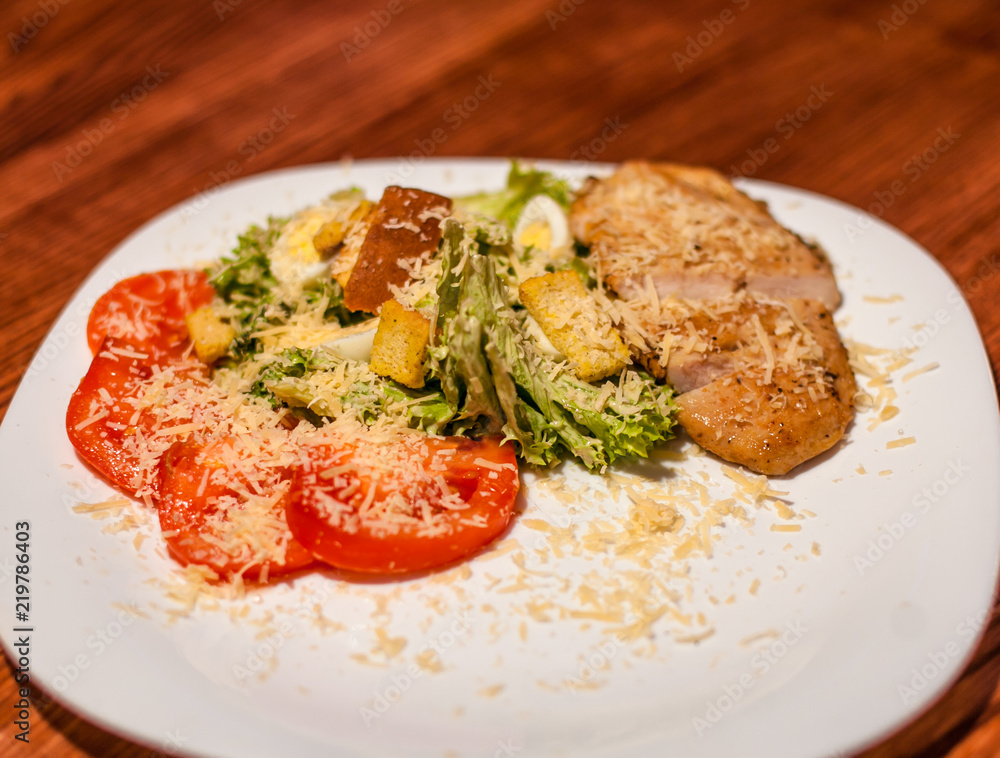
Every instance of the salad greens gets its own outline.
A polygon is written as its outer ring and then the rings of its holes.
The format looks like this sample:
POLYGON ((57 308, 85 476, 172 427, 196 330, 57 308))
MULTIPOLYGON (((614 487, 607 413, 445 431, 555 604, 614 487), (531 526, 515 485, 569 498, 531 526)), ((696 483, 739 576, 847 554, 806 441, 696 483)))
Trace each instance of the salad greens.
POLYGON ((438 285, 439 303, 437 330, 442 336, 432 350, 431 375, 439 380, 448 401, 464 424, 476 422, 484 432, 499 429, 519 444, 523 459, 535 465, 550 465, 567 453, 577 458, 589 468, 600 468, 619 460, 647 456, 655 444, 670 437, 672 403, 670 391, 655 384, 649 376, 627 370, 618 389, 602 400, 602 389, 581 380, 534 347, 524 335, 523 320, 509 304, 491 257, 474 252, 464 228, 447 219, 441 248, 444 274, 438 285))
MULTIPOLYGON (((223 258, 209 270, 209 280, 226 307, 229 324, 236 330, 236 337, 230 349, 228 364, 238 363, 258 353, 260 349, 260 343, 253 335, 262 328, 283 323, 295 310, 295 306, 282 300, 278 294, 278 281, 272 272, 269 254, 288 223, 288 218, 269 217, 266 227, 253 225, 243 234, 238 237, 238 243, 231 255, 223 258)), ((341 285, 331 278, 307 281, 302 288, 306 305, 320 307, 324 319, 345 326, 357 323, 365 319, 365 314, 351 312, 343 305, 344 294, 341 285)))
POLYGON ((227 302, 237 302, 250 303, 267 298, 271 290, 277 283, 271 272, 268 252, 274 245, 288 219, 269 217, 266 226, 253 225, 243 234, 238 237, 238 243, 231 256, 226 257, 212 270, 210 280, 219 295, 227 302))
POLYGON ((220 298, 229 306, 230 325, 236 330, 236 337, 230 349, 231 358, 238 361, 258 351, 258 344, 252 335, 266 319, 265 314, 273 300, 272 291, 278 284, 271 271, 268 253, 273 247, 287 221, 283 218, 269 217, 266 226, 253 225, 243 234, 238 237, 238 243, 231 255, 220 260, 209 272, 210 281, 220 298))
POLYGON ((355 411, 363 423, 371 425, 381 420, 389 420, 433 434, 441 433, 454 415, 440 390, 413 390, 374 374, 359 362, 338 357, 325 350, 306 350, 294 348, 283 352, 278 359, 266 365, 252 385, 250 394, 267 399, 275 407, 286 405, 297 415, 321 426, 323 417, 334 417, 348 409, 355 411))
MULTIPOLYGON (((269 257, 288 219, 269 219, 265 227, 251 227, 240 239, 234 252, 208 272, 223 304, 219 311, 237 334, 220 369, 239 377, 247 395, 263 398, 317 425, 345 413, 354 413, 366 424, 393 423, 440 435, 500 435, 516 443, 521 457, 531 465, 549 466, 570 455, 590 469, 599 470, 618 461, 646 457, 657 443, 670 438, 674 408, 671 389, 656 384, 649 375, 631 368, 598 385, 582 381, 563 364, 540 349, 525 327, 528 315, 517 300, 518 275, 512 263, 512 231, 528 201, 542 193, 567 210, 573 194, 567 182, 544 172, 513 165, 504 190, 455 199, 456 217, 443 220, 439 255, 440 267, 430 290, 424 293, 418 307, 432 314, 425 387, 415 390, 375 374, 365 362, 343 357, 327 347, 294 347, 278 352, 264 350, 260 335, 304 316, 332 326, 346 326, 370 317, 346 310, 341 286, 329 277, 303 281, 296 302, 288 302, 272 271, 269 257)), ((580 249, 565 266, 579 271, 586 283, 594 280, 580 249)))
POLYGON ((522 170, 516 161, 512 163, 508 176, 507 188, 498 192, 478 194, 455 199, 455 207, 496 219, 512 230, 523 209, 532 198, 539 195, 548 195, 568 211, 573 193, 569 183, 552 175, 548 172, 531 169, 522 170))

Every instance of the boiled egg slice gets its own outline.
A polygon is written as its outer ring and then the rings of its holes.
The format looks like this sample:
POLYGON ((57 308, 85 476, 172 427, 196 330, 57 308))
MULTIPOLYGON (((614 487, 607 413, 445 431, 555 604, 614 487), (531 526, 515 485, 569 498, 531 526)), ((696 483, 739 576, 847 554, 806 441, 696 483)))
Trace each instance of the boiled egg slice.
POLYGON ((539 352, 557 361, 561 361, 565 360, 565 356, 556 348, 545 334, 538 322, 529 314, 525 315, 522 327, 524 332, 535 346, 539 352))
POLYGON ((572 252, 572 242, 566 213, 557 201, 546 195, 536 195, 527 203, 519 216, 514 228, 513 239, 515 247, 520 250, 525 250, 531 246, 539 256, 553 262, 563 258, 572 252))
POLYGON ((342 334, 333 339, 323 343, 323 346, 339 357, 350 360, 366 363, 370 361, 373 342, 378 326, 379 318, 374 318, 357 325, 344 329, 342 334))
POLYGON ((303 210, 291 218, 277 240, 269 255, 271 272, 281 285, 303 285, 322 277, 329 269, 329 261, 322 260, 313 243, 313 238, 325 223, 336 216, 336 209, 321 205, 303 210))

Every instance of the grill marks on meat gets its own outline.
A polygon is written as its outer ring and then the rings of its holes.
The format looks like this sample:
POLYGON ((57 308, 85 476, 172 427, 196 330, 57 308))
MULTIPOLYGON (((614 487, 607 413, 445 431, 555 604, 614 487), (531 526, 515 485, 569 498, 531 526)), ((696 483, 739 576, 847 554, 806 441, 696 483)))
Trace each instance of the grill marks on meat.
POLYGON ((650 277, 658 296, 696 299, 721 298, 742 289, 764 297, 817 299, 833 310, 841 303, 831 266, 821 252, 781 226, 768 214, 766 206, 747 197, 715 171, 672 164, 626 163, 607 180, 589 179, 573 205, 570 227, 577 238, 591 247, 600 272, 611 289, 626 299, 640 297, 650 277))
POLYGON ((830 312, 841 301, 827 258, 772 220, 765 207, 740 193, 721 174, 705 169, 628 162, 607 180, 590 180, 575 202, 570 222, 578 238, 591 245, 599 273, 643 326, 648 347, 633 351, 637 361, 678 390, 678 420, 699 445, 725 459, 768 475, 780 475, 837 444, 853 417, 854 378, 830 312))

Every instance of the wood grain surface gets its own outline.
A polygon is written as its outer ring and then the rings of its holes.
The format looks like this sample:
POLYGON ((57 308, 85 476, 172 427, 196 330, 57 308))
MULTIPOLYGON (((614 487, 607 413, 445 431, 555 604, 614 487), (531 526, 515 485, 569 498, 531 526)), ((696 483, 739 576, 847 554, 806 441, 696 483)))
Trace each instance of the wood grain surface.
MULTIPOLYGON (((1000 358, 1000 211, 1000 10, 989 0, 786 3, 779 0, 740 0, 694 3, 516 0, 496 4, 435 0, 265 2, 261 0, 5 0, 0 9, 0 31, 5 37, 0 73, 0 414, 4 410, 51 323, 92 268, 129 233, 162 211, 207 188, 267 170, 322 161, 404 155, 469 156, 490 155, 614 161, 635 157, 693 162, 812 190, 870 210, 914 238, 943 264, 969 299, 996 371, 1000 358), (447 138, 439 144, 429 137, 442 127, 447 138)), ((962 677, 932 709, 864 753, 867 757, 1000 755, 1000 622, 994 620, 962 677)), ((13 741, 11 710, 16 690, 9 665, 0 671, 0 755, 141 756, 171 745, 137 746, 82 720, 44 696, 38 698, 28 747, 13 741)))

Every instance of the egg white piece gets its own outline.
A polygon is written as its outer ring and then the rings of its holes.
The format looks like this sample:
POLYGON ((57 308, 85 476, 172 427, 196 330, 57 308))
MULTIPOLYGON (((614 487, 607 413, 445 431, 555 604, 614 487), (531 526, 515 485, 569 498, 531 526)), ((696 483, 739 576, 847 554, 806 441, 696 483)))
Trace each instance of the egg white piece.
POLYGON ((538 322, 530 314, 526 314, 522 326, 524 332, 539 351, 543 354, 557 361, 562 361, 566 359, 564 355, 556 348, 545 334, 538 322))
POLYGON ((323 343, 324 347, 339 357, 364 363, 370 362, 372 347, 375 334, 377 330, 378 320, 377 318, 344 330, 344 334, 336 338, 323 343))
POLYGON ((546 266, 562 267, 573 258, 573 241, 569 228, 567 214, 557 201, 546 195, 537 195, 528 201, 518 218, 513 231, 513 243, 516 251, 522 253, 532 247, 532 255, 525 261, 530 275, 537 275, 545 272, 546 266))
POLYGON ((562 207, 552 198, 546 195, 535 195, 525 206, 517 220, 513 234, 514 243, 523 249, 532 246, 545 253, 556 254, 568 250, 572 245, 567 216, 562 207))
POLYGON ((313 239, 323 225, 329 221, 336 219, 341 204, 321 204, 303 210, 293 216, 288 222, 276 241, 269 255, 271 272, 280 284, 287 286, 300 286, 323 277, 329 270, 330 262, 322 260, 313 243, 313 239))

